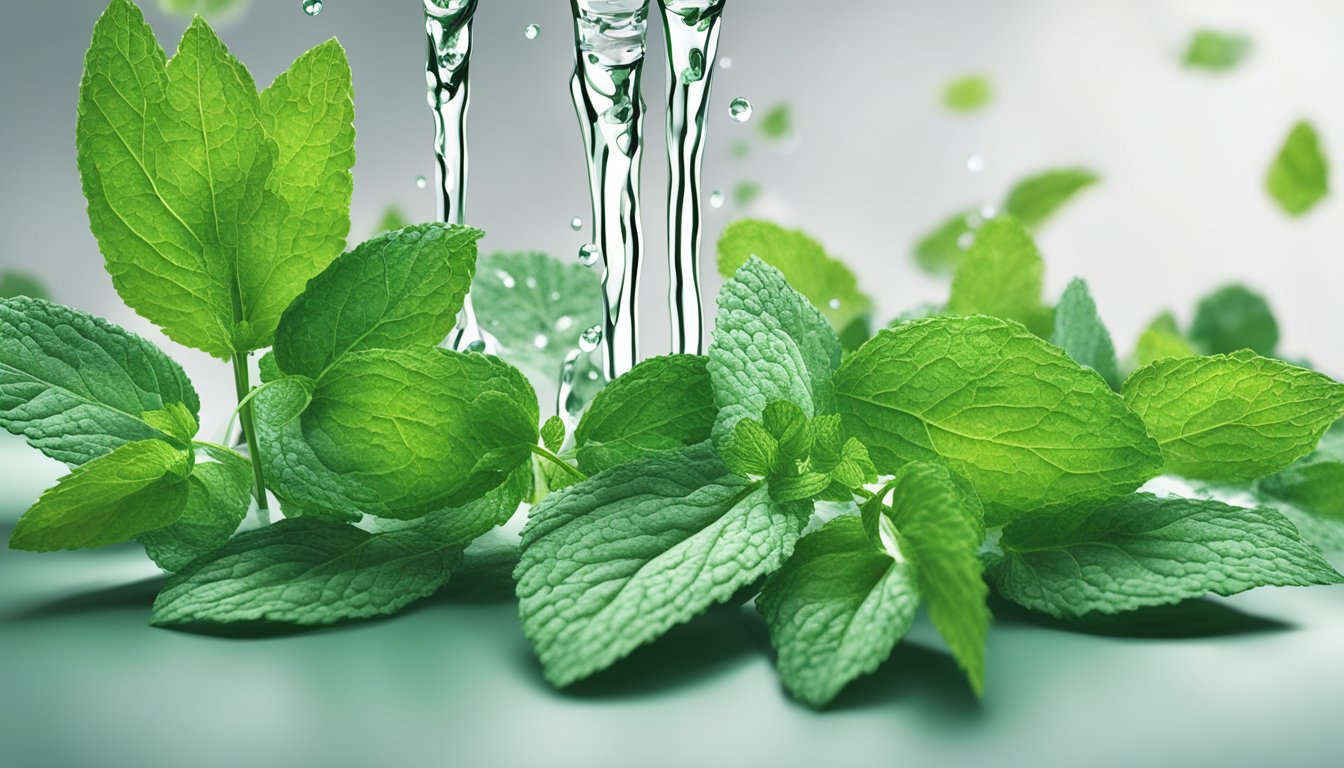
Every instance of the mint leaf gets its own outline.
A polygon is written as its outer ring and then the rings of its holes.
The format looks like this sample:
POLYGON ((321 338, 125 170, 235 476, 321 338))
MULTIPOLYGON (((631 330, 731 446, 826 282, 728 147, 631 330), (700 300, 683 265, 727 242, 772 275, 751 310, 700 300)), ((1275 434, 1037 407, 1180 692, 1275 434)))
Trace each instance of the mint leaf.
POLYGON ((0 299, 6 299, 24 296, 35 299, 46 300, 50 298, 49 292, 42 283, 32 276, 21 272, 7 270, 0 272, 0 299))
POLYGON ((980 501, 941 465, 914 462, 899 469, 878 498, 880 502, 890 492, 890 520, 870 520, 874 507, 865 505, 864 527, 878 532, 873 538, 898 561, 909 560, 921 595, 928 604, 930 618, 946 641, 977 695, 983 694, 986 640, 991 617, 986 605, 988 590, 982 577, 983 565, 978 553, 985 536, 980 501))
POLYGON ((477 229, 439 224, 425 224, 379 235, 341 256, 312 281, 284 313, 275 336, 275 362, 287 374, 318 377, 344 355, 365 350, 437 345, 451 332, 470 283, 476 255, 476 242, 485 234, 477 229))
POLYGON ((1311 514, 1344 522, 1344 429, 1337 425, 1327 431, 1313 452, 1279 472, 1260 479, 1256 484, 1256 492, 1275 500, 1289 503, 1311 514))
POLYGON ((1344 386, 1318 373, 1243 351, 1230 355, 1163 359, 1139 369, 1125 383, 1123 393, 1126 402, 1143 420, 1149 432, 1162 447, 1166 471, 1195 479, 1225 481, 1251 480, 1280 470, 1312 450, 1328 427, 1344 413, 1344 386))
POLYGON ((1019 220, 1026 229, 1034 232, 1061 207, 1079 192, 1097 183, 1101 178, 1090 170, 1079 168, 1046 171, 1021 180, 1010 190, 1003 207, 1006 214, 1019 220))
POLYGON ((810 505, 804 502, 780 504, 771 500, 763 484, 739 478, 727 469, 707 444, 677 454, 656 456, 618 466, 546 498, 534 508, 523 532, 523 553, 516 572, 523 627, 551 683, 561 688, 603 669, 677 625, 730 598, 740 588, 777 569, 788 556, 809 515, 810 505))
POLYGON ((829 256, 820 244, 800 230, 788 230, 768 222, 757 220, 744 220, 730 223, 718 242, 718 261, 720 273, 729 278, 754 256, 780 271, 787 282, 808 299, 826 318, 838 333, 857 323, 866 324, 874 308, 872 299, 859 289, 855 275, 844 263, 829 256))
POLYGON ((1328 163, 1315 128, 1305 120, 1294 125, 1268 171, 1266 179, 1266 187, 1270 195, 1287 214, 1294 217, 1303 215, 1328 195, 1328 163))
POLYGON ((720 451, 721 458, 729 469, 740 476, 755 479, 765 477, 775 470, 778 460, 779 444, 775 437, 758 421, 748 418, 739 420, 720 451))
POLYGON ((722 288, 718 298, 718 315, 709 352, 708 368, 719 413, 713 431, 715 443, 721 446, 737 422, 744 418, 760 419, 769 402, 784 400, 799 406, 808 417, 834 412, 833 372, 839 367, 842 351, 839 340, 820 312, 789 286, 781 272, 752 256, 722 288))
POLYGON ((1019 322, 1043 338, 1049 336, 1053 326, 1052 311, 1040 302, 1044 281, 1044 262, 1022 223, 1007 217, 998 217, 987 222, 976 232, 975 241, 958 268, 953 281, 947 309, 952 314, 982 314, 1019 322))
POLYGON ((222 547, 239 527, 247 513, 253 494, 253 481, 250 464, 240 459, 221 463, 214 462, 197 464, 189 476, 185 507, 180 517, 170 525, 142 534, 139 539, 149 557, 161 568, 169 572, 181 571, 196 559, 222 547))
POLYGON ((1268 509, 1246 509, 1208 500, 1157 497, 1146 494, 1134 494, 1109 501, 1094 510, 1025 519, 1006 527, 1000 542, 1003 552, 988 570, 1000 594, 1018 604, 1059 618, 1080 616, 1092 612, 1112 614, 1148 606, 1163 605, 1210 594, 1230 595, 1261 586, 1299 586, 1340 583, 1344 581, 1280 514, 1268 509))
POLYGON ((248 0, 159 0, 158 5, 163 11, 188 18, 199 15, 209 18, 229 17, 236 14, 247 7, 248 0))
POLYGON ((1098 500, 1130 492, 1159 472, 1162 455, 1140 421, 1100 378, 1018 325, 987 317, 954 317, 912 321, 880 333, 847 359, 835 377, 836 404, 847 432, 867 446, 879 471, 891 472, 909 461, 940 461, 971 482, 986 506, 992 525, 1021 514, 1098 500))
POLYGON ((192 472, 189 453, 158 440, 147 440, 126 444, 77 468, 45 493, 18 521, 9 542, 11 548, 34 551, 93 548, 129 540, 147 532, 170 525, 182 515, 188 494, 186 478, 192 472))
POLYGON ((543 446, 554 453, 560 450, 564 442, 567 432, 564 420, 554 414, 543 423, 540 434, 543 446))
POLYGON ((1063 349, 1075 361, 1098 372, 1113 390, 1119 390, 1122 382, 1111 336, 1100 318, 1085 281, 1076 277, 1066 288, 1055 310, 1054 319, 1054 329, 1049 341, 1063 349))
POLYGON ((407 217, 397 206, 388 206, 384 211, 383 215, 374 230, 375 234, 380 234, 402 229, 411 225, 411 221, 407 217))
POLYGON ((918 241, 914 247, 914 254, 917 265, 925 272, 936 275, 953 273, 964 259, 965 253, 974 242, 975 233, 982 221, 979 209, 972 208, 954 214, 918 241))
POLYGON ((597 274, 576 262, 562 262, 542 252, 492 253, 481 258, 472 287, 472 296, 481 325, 499 344, 501 357, 542 380, 555 381, 568 354, 576 349, 583 331, 602 323, 602 294, 597 274))
POLYGON ((200 400, 182 369, 151 343, 101 319, 37 299, 22 297, 0 300, 0 426, 27 439, 32 446, 52 458, 73 465, 82 464, 131 442, 155 439, 175 439, 184 445, 194 434, 200 400))
POLYGON ((1193 33, 1184 54, 1183 62, 1186 67, 1215 71, 1229 71, 1240 65, 1252 49, 1252 40, 1244 34, 1222 32, 1210 29, 1199 29, 1193 33))
POLYGON ((709 439, 716 415, 706 358, 702 356, 672 355, 643 361, 600 392, 584 414, 575 432, 579 469, 591 475, 613 466, 661 452, 681 450, 709 439))
POLYGON ((345 355, 314 383, 294 377, 270 384, 255 397, 263 465, 272 488, 282 500, 304 508, 402 518, 416 518, 441 506, 470 502, 501 483, 516 468, 528 462, 539 437, 537 399, 529 384, 517 370, 493 357, 428 348, 398 350, 370 350, 345 355))
POLYGON ((781 103, 773 107, 764 114, 761 120, 759 130, 765 138, 773 140, 782 140, 791 136, 793 132, 793 115, 791 106, 787 103, 781 103))
POLYGON ((960 113, 969 113, 979 111, 992 102, 994 94, 992 84, 989 78, 982 74, 968 74, 950 80, 944 86, 942 96, 944 106, 951 112, 960 113))
POLYGON ((842 515, 799 541, 793 555, 766 585, 755 603, 769 627, 772 645, 778 650, 777 665, 785 687, 797 698, 814 707, 826 706, 850 681, 876 670, 913 624, 920 596, 910 561, 896 559, 874 546, 857 517, 842 515))
POLYGON ((1196 353, 1187 340, 1180 333, 1174 317, 1168 312, 1156 317, 1141 334, 1136 347, 1135 356, 1139 365, 1144 366, 1162 359, 1194 356, 1196 353))
POLYGON ((1263 297, 1244 286, 1235 284, 1226 286, 1200 300, 1190 332, 1190 339, 1208 354, 1232 353, 1242 349, 1249 349, 1262 356, 1271 356, 1275 353, 1279 337, 1279 329, 1271 308, 1263 297))

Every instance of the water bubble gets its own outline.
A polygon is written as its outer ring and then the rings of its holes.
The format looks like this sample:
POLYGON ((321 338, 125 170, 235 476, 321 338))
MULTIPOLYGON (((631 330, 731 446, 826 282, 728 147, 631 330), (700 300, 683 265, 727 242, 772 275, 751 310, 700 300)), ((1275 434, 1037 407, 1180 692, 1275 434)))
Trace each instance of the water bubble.
POLYGON ((559 291, 552 291, 549 295, 550 301, 557 302, 561 299, 561 295, 559 291))
POLYGON ((600 325, 594 325, 583 332, 578 340, 579 347, 582 351, 591 353, 596 350, 602 339, 602 330, 600 325))
POLYGON ((574 325, 575 321, 573 317, 566 315, 557 319, 555 326, 556 331, 561 332, 567 331, 574 325))
POLYGON ((584 224, 582 217, 577 217, 572 218, 570 224, 571 229, 575 231, 579 231, 583 228, 584 224))
POLYGON ((484 353, 486 349, 486 343, 482 340, 476 340, 469 343, 466 349, 470 352, 480 353, 484 353))
POLYGON ((980 216, 985 220, 993 219, 997 214, 996 208, 992 205, 985 205, 980 210, 980 216))
POLYGON ((502 270, 496 270, 496 275, 505 288, 513 289, 516 285, 516 281, 512 275, 502 270))
POLYGON ((595 244, 589 243, 582 246, 579 250, 578 256, 581 264, 586 267, 593 267, 601 257, 601 249, 595 244))
POLYGON ((709 199, 709 203, 712 208, 717 209, 722 208, 725 202, 725 197, 722 191, 718 190, 713 190, 710 195, 709 199))
POLYGON ((591 381, 596 381, 599 377, 599 373, 595 370, 590 370, 587 374, 587 378, 591 381))
POLYGON ((974 153, 967 156, 965 160, 965 165, 968 171, 972 173, 979 173, 985 168, 985 160, 983 156, 977 153, 974 153))
POLYGON ((968 250, 975 244, 975 234, 968 232, 960 234, 957 240, 957 244, 958 248, 964 251, 968 250))
POLYGON ((828 302, 828 307, 832 310, 837 310, 841 307, 841 302, 839 298, 831 298, 828 302))
POLYGON ((719 65, 721 69, 728 70, 732 68, 733 64, 733 58, 725 56, 719 59, 719 65))
POLYGON ((301 7, 304 13, 310 16, 316 16, 321 13, 323 6, 323 2, 320 0, 303 0, 301 7))
POLYGON ((731 101, 729 109, 731 118, 740 123, 748 121, 752 115, 753 109, 750 101, 743 97, 737 97, 731 101))
POLYGON ((415 178, 415 185, 419 188, 424 189, 427 185, 427 180, 425 176, 422 175, 415 178))
POLYGON ((526 39, 531 40, 537 39, 541 31, 540 25, 533 23, 526 26, 524 30, 524 35, 526 39))
POLYGON ((549 344, 549 338, 543 334, 537 334, 533 340, 533 345, 536 349, 541 350, 545 349, 549 344))
POLYGON ((536 289, 538 285, 536 278, 530 276, 525 279, 526 288, 532 289, 536 289))
POLYGON ((963 220, 966 226, 971 229, 978 229, 985 222, 978 212, 971 212, 966 215, 963 220))

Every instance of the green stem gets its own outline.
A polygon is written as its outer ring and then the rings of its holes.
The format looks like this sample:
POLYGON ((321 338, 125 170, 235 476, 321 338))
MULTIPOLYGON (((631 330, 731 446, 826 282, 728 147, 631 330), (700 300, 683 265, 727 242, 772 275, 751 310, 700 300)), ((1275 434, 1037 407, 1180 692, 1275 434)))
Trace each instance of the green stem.
POLYGON ((255 486, 254 492, 257 505, 258 516, 263 524, 269 522, 269 514, 265 483, 255 429, 255 423, 250 395, 252 389, 248 367, 248 359, 246 354, 235 354, 232 361, 237 395, 240 404, 238 410, 241 425, 248 448, 248 457, 253 470, 255 486))
POLYGON ((533 445, 531 449, 535 454, 544 458, 553 463, 562 469, 572 478, 580 482, 588 479, 588 477, 576 468, 543 446, 537 445, 533 445))

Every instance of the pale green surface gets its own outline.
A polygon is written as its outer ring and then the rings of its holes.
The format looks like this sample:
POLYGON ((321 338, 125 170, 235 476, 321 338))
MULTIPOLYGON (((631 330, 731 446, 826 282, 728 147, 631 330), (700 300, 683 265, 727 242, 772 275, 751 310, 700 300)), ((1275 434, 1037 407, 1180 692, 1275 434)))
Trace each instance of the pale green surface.
MULTIPOLYGON (((821 715, 787 699, 776 680, 763 624, 747 609, 719 609, 574 693, 558 694, 543 684, 506 591, 466 579, 397 619, 285 637, 229 640, 154 629, 145 624, 160 577, 134 545, 104 551, 37 555, 0 550, 0 645, 11 659, 0 704, 0 736, 9 765, 90 768, 217 768, 317 765, 329 768, 407 764, 513 768, 530 765, 584 768, 708 765, 830 766, 891 767, 895 756, 908 765, 1117 766, 1178 764, 1192 768, 1238 765, 1322 766, 1338 761, 1337 714, 1344 705, 1344 666, 1333 663, 1344 628, 1344 587, 1259 591, 1220 602, 1294 627, 1207 639, 1135 640, 1056 632, 1002 614, 991 632, 986 699, 977 706, 961 674, 923 619, 875 676, 855 682, 821 715)), ((0 441, 0 505, 10 521, 61 469, 11 437, 0 441)))

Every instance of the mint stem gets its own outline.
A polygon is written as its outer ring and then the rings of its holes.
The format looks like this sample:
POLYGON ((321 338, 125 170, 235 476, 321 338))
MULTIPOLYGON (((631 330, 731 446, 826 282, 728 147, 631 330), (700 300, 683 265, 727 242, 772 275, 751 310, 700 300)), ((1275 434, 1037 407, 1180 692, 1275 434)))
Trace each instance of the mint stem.
POLYGON ((553 463, 562 469, 572 478, 580 482, 588 479, 588 477, 576 468, 543 446, 533 444, 532 449, 533 453, 546 459, 553 463))
POLYGON ((257 516, 262 525, 269 523, 269 513, 264 476, 261 465, 252 406, 249 397, 252 390, 248 368, 248 359, 246 354, 235 354, 232 361, 237 398, 240 404, 238 410, 240 422, 248 449, 248 458, 253 470, 255 487, 254 494, 257 505, 257 516))

